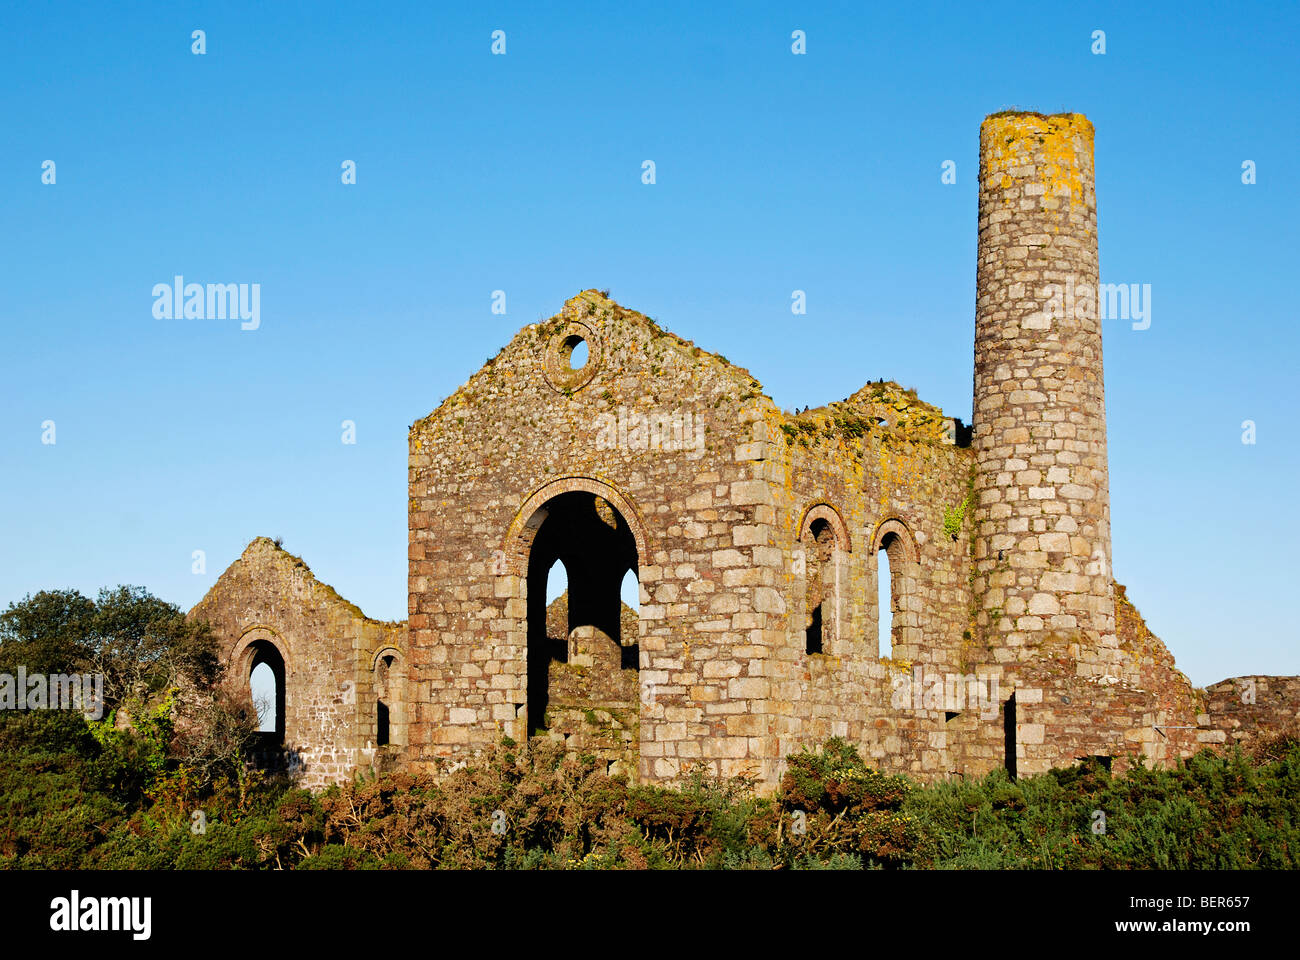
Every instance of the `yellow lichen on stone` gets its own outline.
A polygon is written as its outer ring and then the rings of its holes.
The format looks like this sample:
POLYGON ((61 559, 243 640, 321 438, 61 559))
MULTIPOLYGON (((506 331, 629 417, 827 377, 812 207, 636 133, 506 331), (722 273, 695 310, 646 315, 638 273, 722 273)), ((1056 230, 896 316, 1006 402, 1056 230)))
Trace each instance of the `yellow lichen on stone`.
POLYGON ((1000 188, 1006 191, 1018 178, 1014 170, 1028 166, 1034 167, 1036 181, 1045 188, 1044 207, 1051 208, 1053 197, 1068 197, 1071 206, 1084 203, 1084 178, 1081 174, 1081 158, 1092 155, 1094 135, 1093 125, 1083 114, 1070 113, 1047 116, 1029 112, 1008 112, 992 115, 985 119, 982 131, 982 147, 989 180, 1000 174, 1000 188))

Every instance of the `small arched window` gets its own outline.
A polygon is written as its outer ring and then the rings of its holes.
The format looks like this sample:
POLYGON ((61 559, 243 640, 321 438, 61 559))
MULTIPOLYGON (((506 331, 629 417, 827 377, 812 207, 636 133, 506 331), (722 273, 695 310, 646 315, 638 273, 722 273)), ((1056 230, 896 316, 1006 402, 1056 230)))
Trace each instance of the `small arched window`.
POLYGON ((878 633, 879 657, 892 658, 893 598, 893 580, 890 569, 888 550, 882 546, 877 552, 877 574, 878 633))
POLYGON ((804 613, 803 636, 805 655, 830 653, 845 633, 845 620, 848 615, 845 602, 847 570, 845 556, 849 548, 846 529, 837 511, 826 504, 817 504, 808 510, 801 525, 799 555, 803 568, 804 613))
POLYGON ((620 623, 621 665, 623 669, 639 669, 639 628, 640 606, 640 587, 636 569, 629 569, 625 574, 620 586, 620 599, 623 608, 620 612, 620 623), (636 615, 630 617, 629 611, 636 615))
POLYGON ((404 745, 405 715, 405 675, 402 657, 394 648, 388 648, 376 658, 374 665, 375 725, 375 746, 404 745))
POLYGON ((875 551, 877 559, 877 629, 879 656, 885 658, 915 659, 919 652, 918 550, 910 530, 898 519, 889 519, 878 525, 875 537, 875 551))

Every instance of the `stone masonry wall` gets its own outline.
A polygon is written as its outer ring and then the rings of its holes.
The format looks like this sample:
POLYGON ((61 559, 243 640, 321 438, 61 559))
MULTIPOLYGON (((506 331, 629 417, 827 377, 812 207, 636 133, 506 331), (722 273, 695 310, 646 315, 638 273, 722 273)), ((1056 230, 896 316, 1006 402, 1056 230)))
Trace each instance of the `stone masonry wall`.
POLYGON ((246 686, 254 644, 273 644, 287 663, 286 741, 308 786, 395 763, 443 772, 505 735, 522 742, 536 729, 643 781, 672 782, 693 766, 718 776, 753 776, 763 791, 778 784, 785 755, 841 735, 881 769, 925 779, 981 775, 1002 765, 1026 775, 1092 756, 1167 764, 1200 750, 1296 729, 1300 678, 1247 677, 1195 691, 1112 577, 1092 125, 1081 115, 992 114, 981 125, 973 432, 896 384, 879 381, 836 403, 795 414, 781 412, 749 373, 591 289, 569 300, 555 317, 526 327, 462 387, 409 430, 408 625, 372 622, 270 541, 256 539, 191 614, 213 622, 234 684, 246 686), (890 558, 892 651, 878 648, 878 557, 890 558), (562 559, 570 577, 563 618, 544 604, 547 569, 562 559), (640 580, 640 616, 628 619, 615 594, 626 569, 640 580), (390 705, 390 746, 378 748, 377 704, 390 705), (579 343, 589 350, 585 364, 572 362, 579 343))
MULTIPOLYGON (((309 788, 349 779, 393 750, 376 746, 375 660, 386 650, 400 662, 405 656, 405 626, 371 620, 314 577, 304 563, 264 537, 252 542, 188 616, 209 621, 220 643, 229 683, 247 696, 250 645, 261 641, 273 644, 285 661, 285 690, 284 743, 291 771, 309 788)), ((402 729, 404 719, 399 710, 393 726, 402 729)))
POLYGON ((784 567, 778 550, 768 556, 744 539, 757 518, 775 519, 768 484, 753 480, 749 462, 736 456, 750 441, 759 387, 748 374, 591 290, 569 301, 557 318, 526 328, 491 362, 433 414, 412 426, 410 441, 410 620, 414 717, 410 733, 412 762, 428 766, 439 760, 460 761, 504 733, 519 740, 527 733, 528 665, 528 549, 549 501, 573 490, 600 496, 634 531, 641 596, 639 649, 641 697, 639 779, 673 779, 690 763, 701 762, 718 774, 766 773, 775 749, 764 741, 764 701, 748 671, 765 654, 764 629, 776 601, 760 582, 784 567), (577 337, 588 343, 588 361, 579 371, 569 369, 568 351, 577 337))
POLYGON ((1206 689, 1206 713, 1197 719, 1201 725, 1200 740, 1205 743, 1221 742, 1228 746, 1253 747, 1263 738, 1287 735, 1300 738, 1300 677, 1283 677, 1252 675, 1226 679, 1206 689))
POLYGON ((969 493, 970 450, 954 445, 949 419, 894 384, 871 385, 845 401, 790 417, 771 409, 763 421, 770 474, 777 483, 777 523, 770 531, 771 542, 787 557, 781 592, 788 608, 785 628, 769 664, 777 758, 835 735, 846 737, 881 769, 927 777, 954 771, 947 747, 947 704, 926 705, 898 690, 916 678, 947 677, 972 665, 967 641, 970 612, 967 524, 959 525, 955 536, 944 531, 944 512, 960 510, 969 493), (807 652, 804 632, 811 612, 802 564, 808 563, 807 518, 831 509, 838 521, 836 568, 825 591, 837 602, 840 614, 823 618, 824 642, 821 653, 807 652), (882 540, 895 541, 890 568, 896 586, 892 657, 882 658, 878 645, 877 573, 882 540))
POLYGON ((637 667, 625 665, 629 654, 636 651, 638 632, 637 612, 621 604, 621 644, 598 628, 587 624, 569 630, 567 591, 546 606, 547 635, 553 644, 567 647, 565 660, 554 658, 548 665, 548 701, 546 725, 551 737, 563 740, 569 752, 589 755, 605 760, 609 774, 635 774, 639 755, 640 690, 637 667))

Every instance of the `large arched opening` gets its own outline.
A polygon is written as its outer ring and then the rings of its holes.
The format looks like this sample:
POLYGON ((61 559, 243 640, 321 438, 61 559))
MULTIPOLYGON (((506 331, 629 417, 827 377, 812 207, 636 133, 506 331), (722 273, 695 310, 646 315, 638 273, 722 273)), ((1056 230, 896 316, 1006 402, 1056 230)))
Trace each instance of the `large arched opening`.
POLYGON ((562 738, 571 749, 607 759, 611 767, 634 771, 639 748, 639 654, 636 610, 621 601, 627 575, 639 576, 638 532, 610 499, 588 489, 565 489, 542 501, 526 519, 519 544, 521 565, 526 574, 526 633, 527 651, 526 728, 529 735, 562 738), (562 575, 565 581, 562 591, 554 581, 562 575))

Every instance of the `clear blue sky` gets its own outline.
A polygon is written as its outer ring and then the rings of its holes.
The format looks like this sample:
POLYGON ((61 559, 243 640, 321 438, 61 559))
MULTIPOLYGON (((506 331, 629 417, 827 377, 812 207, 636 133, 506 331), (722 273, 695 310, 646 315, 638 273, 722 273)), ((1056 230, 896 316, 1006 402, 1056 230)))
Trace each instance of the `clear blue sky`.
POLYGON ((971 412, 978 130, 983 115, 1009 106, 1085 112, 1095 124, 1102 281, 1152 284, 1151 329, 1110 321, 1105 342, 1115 573, 1196 684, 1247 673, 1300 673, 1294 612, 1300 521, 1295 415, 1300 57, 1296 4, 1105 4, 841 5, 810 11, 805 4, 489 5, 475 11, 427 4, 8 4, 0 15, 0 208, 3 212, 0 380, 0 605, 42 588, 138 584, 188 608, 255 535, 274 536, 373 617, 406 617, 406 428, 452 392, 522 326, 552 314, 576 291, 594 286, 751 370, 786 409, 840 399, 875 377, 895 378, 968 422, 971 412), (197 282, 260 282, 261 329, 245 333, 234 320, 155 320, 151 287, 178 274, 197 282), (790 315, 793 289, 807 291, 807 317, 790 315), (807 31, 807 55, 790 53, 792 30, 807 31), (489 53, 494 29, 506 30, 507 55, 489 53), (357 185, 340 184, 342 161, 356 161, 357 185), (1241 184, 1241 161, 1256 161, 1258 183, 1241 184), (357 444, 340 443, 342 420, 356 421, 357 444), (192 30, 206 30, 206 55, 191 54, 192 30), (495 289, 507 291, 507 315, 490 312, 495 289), (957 185, 940 184, 943 161, 956 162, 957 185), (1257 422, 1257 444, 1241 444, 1244 419, 1257 422), (657 184, 640 183, 645 159, 656 161, 657 184), (1093 30, 1106 31, 1106 54, 1091 54, 1093 30), (190 573, 195 549, 206 550, 206 574, 190 573), (56 184, 40 183, 44 160, 56 161, 56 184), (41 444, 44 420, 56 421, 56 444, 41 444))

